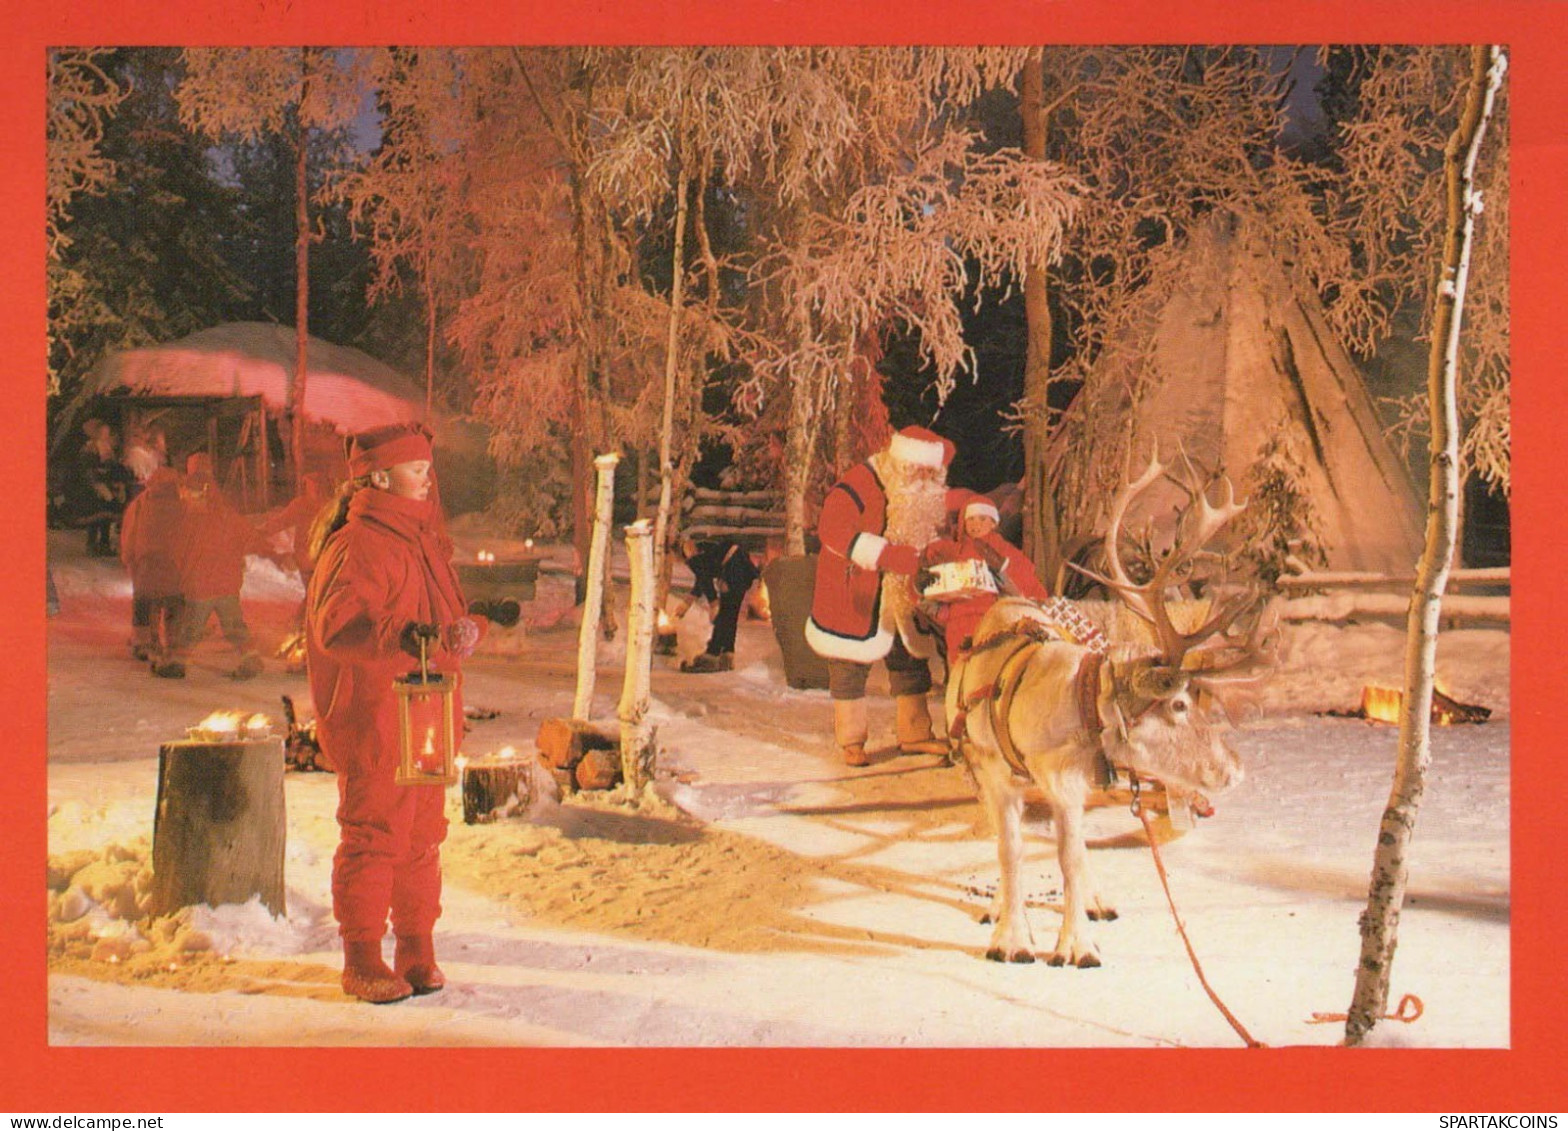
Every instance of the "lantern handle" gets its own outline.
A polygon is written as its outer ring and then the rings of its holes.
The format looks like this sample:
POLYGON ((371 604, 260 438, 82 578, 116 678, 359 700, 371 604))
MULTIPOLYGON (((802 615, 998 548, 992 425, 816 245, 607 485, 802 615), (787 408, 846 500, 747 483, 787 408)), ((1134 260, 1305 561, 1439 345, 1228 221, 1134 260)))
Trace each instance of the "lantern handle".
POLYGON ((419 642, 420 656, 419 654, 420 665, 421 685, 428 685, 427 652, 427 638, 421 633, 418 638, 419 642))

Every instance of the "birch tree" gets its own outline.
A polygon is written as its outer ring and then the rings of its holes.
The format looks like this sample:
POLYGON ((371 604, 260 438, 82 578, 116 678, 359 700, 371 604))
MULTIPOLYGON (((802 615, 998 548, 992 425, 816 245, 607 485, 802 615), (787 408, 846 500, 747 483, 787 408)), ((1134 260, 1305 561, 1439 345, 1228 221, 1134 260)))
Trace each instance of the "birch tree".
POLYGON ((303 475, 307 368, 310 223, 307 158, 307 132, 313 128, 332 128, 348 122, 358 110, 362 92, 354 56, 308 48, 192 48, 185 51, 186 74, 176 91, 185 123, 215 139, 254 139, 265 133, 292 135, 295 153, 296 292, 296 367, 285 412, 290 424, 287 450, 298 490, 303 475))
POLYGON ((1462 329, 1476 224, 1484 206, 1477 179, 1478 159, 1505 70, 1505 58, 1498 47, 1475 45, 1470 50, 1470 70, 1461 117, 1444 150, 1445 220, 1442 253, 1436 277, 1428 374, 1431 444, 1426 542, 1409 608, 1405 660, 1405 693, 1400 720, 1399 749, 1392 789, 1380 826, 1366 908, 1360 920, 1362 946, 1346 1028, 1346 1044, 1361 1045, 1386 1010, 1400 915, 1408 878, 1408 848, 1412 840, 1430 763, 1430 718, 1441 603, 1455 552, 1460 484, 1457 373, 1461 360, 1462 329))
POLYGON ((372 301, 400 293, 409 274, 417 288, 425 324, 424 355, 425 407, 427 418, 434 407, 442 299, 458 286, 465 242, 458 197, 461 179, 459 142, 466 129, 459 117, 460 67, 456 53, 446 50, 389 49, 375 54, 368 70, 382 109, 382 143, 365 168, 347 175, 338 191, 349 201, 351 220, 367 235, 376 268, 369 295, 372 301))
MULTIPOLYGON (((1421 313, 1417 337, 1435 340, 1440 280, 1431 265, 1441 259, 1448 229, 1445 168, 1447 149, 1468 97, 1469 50, 1446 46, 1327 48, 1321 54, 1325 66, 1343 71, 1351 102, 1340 123, 1335 152, 1339 182, 1332 203, 1337 206, 1336 224, 1360 271, 1353 292, 1328 304, 1335 329, 1357 350, 1370 355, 1396 331, 1400 311, 1413 307, 1421 313)), ((1456 388, 1461 482, 1473 472, 1506 496, 1510 489, 1510 362, 1508 94, 1506 86, 1498 92, 1475 175, 1486 204, 1486 219, 1475 232, 1469 272, 1471 280, 1456 388)), ((1415 395, 1399 404, 1398 433, 1412 439, 1426 436, 1429 407, 1425 395, 1415 395)))

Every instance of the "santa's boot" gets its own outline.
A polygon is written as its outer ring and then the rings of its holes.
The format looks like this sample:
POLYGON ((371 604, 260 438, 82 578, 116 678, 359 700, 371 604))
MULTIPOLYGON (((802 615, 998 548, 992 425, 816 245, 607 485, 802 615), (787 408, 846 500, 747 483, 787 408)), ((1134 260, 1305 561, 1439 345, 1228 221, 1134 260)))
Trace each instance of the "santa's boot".
POLYGON ((403 1000, 411 996, 414 991, 410 983, 387 966, 382 957, 380 940, 368 941, 354 941, 344 940, 344 969, 340 980, 344 992, 355 998, 374 1004, 385 1004, 403 1000))
POLYGON ((895 730, 901 752, 907 754, 922 753, 946 755, 949 748, 947 740, 935 737, 927 697, 923 694, 900 695, 895 699, 896 711, 895 730))
POLYGON ((396 973, 408 982, 415 994, 425 994, 437 992, 445 987, 445 977, 435 960, 432 935, 428 934, 410 936, 398 935, 396 939, 394 966, 396 973))
POLYGON ((868 732, 866 703, 864 698, 846 700, 833 699, 835 739, 841 750, 847 765, 857 767, 870 765, 870 760, 865 749, 868 732))

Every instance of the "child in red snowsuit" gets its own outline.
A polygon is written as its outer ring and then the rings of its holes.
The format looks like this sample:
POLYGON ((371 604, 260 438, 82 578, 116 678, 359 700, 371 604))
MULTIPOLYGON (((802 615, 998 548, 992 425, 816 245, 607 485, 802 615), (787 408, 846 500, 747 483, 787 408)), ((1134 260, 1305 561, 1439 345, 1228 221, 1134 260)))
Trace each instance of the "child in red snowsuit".
MULTIPOLYGON (((1034 567, 1025 554, 996 533, 999 517, 997 507, 986 496, 974 495, 959 507, 957 539, 935 541, 927 547, 922 559, 929 564, 975 559, 986 562, 1004 591, 1040 601, 1049 599, 1049 591, 1036 576, 1034 567)), ((944 605, 944 627, 946 654, 950 668, 964 652, 964 647, 987 610, 999 599, 995 593, 982 593, 944 605)))
POLYGON ((132 587, 132 651, 138 660, 151 662, 155 667, 168 662, 181 602, 181 586, 178 560, 184 511, 179 492, 179 476, 171 469, 159 466, 148 478, 145 489, 130 502, 123 515, 119 556, 130 575, 132 587))
POLYGON ((445 978, 434 957, 433 928, 440 912, 440 845, 445 838, 444 789, 427 785, 398 785, 393 781, 399 760, 398 707, 394 679, 408 672, 425 639, 433 666, 458 680, 456 710, 461 721, 459 662, 477 645, 483 623, 468 617, 432 486, 430 434, 421 426, 397 424, 355 436, 349 445, 349 479, 312 537, 316 563, 307 592, 306 621, 307 670, 318 715, 317 736, 338 777, 340 842, 333 863, 332 897, 346 956, 341 983, 346 993, 372 1003, 385 1003, 442 989, 445 978), (386 966, 381 947, 389 916, 397 940, 393 967, 386 966))
POLYGON ((176 651, 180 661, 173 671, 158 670, 158 674, 184 675, 183 663, 188 660, 207 621, 215 614, 224 637, 240 655, 239 665, 230 673, 236 679, 250 679, 262 672, 262 657, 250 647, 251 632, 244 619, 240 598, 246 566, 246 554, 263 550, 264 544, 252 522, 228 505, 202 462, 193 461, 194 471, 188 474, 179 491, 184 507, 179 563, 183 604, 177 632, 176 651))

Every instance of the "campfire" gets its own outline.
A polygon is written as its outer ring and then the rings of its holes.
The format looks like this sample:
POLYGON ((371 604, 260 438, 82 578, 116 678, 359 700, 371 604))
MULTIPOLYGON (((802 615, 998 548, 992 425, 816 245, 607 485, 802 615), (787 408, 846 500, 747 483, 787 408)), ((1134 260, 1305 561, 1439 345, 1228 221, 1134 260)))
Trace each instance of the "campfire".
POLYGON ((273 734, 272 721, 266 714, 248 714, 235 710, 219 710, 211 713, 194 726, 187 728, 188 737, 193 740, 214 743, 227 743, 268 738, 273 734))
MULTIPOLYGON (((1403 707, 1405 693, 1400 689, 1369 685, 1363 688, 1359 716, 1369 720, 1398 724, 1403 707)), ((1461 723, 1480 723, 1489 718, 1491 711, 1487 707, 1462 703, 1434 686, 1430 720, 1437 725, 1451 725, 1461 723)))
POLYGON ((771 598, 766 583, 759 580, 755 590, 749 600, 749 614, 753 619, 771 623, 771 598))
POLYGON ((661 655, 676 655, 678 644, 678 635, 674 622, 666 611, 660 610, 657 614, 654 648, 655 653, 661 655))

